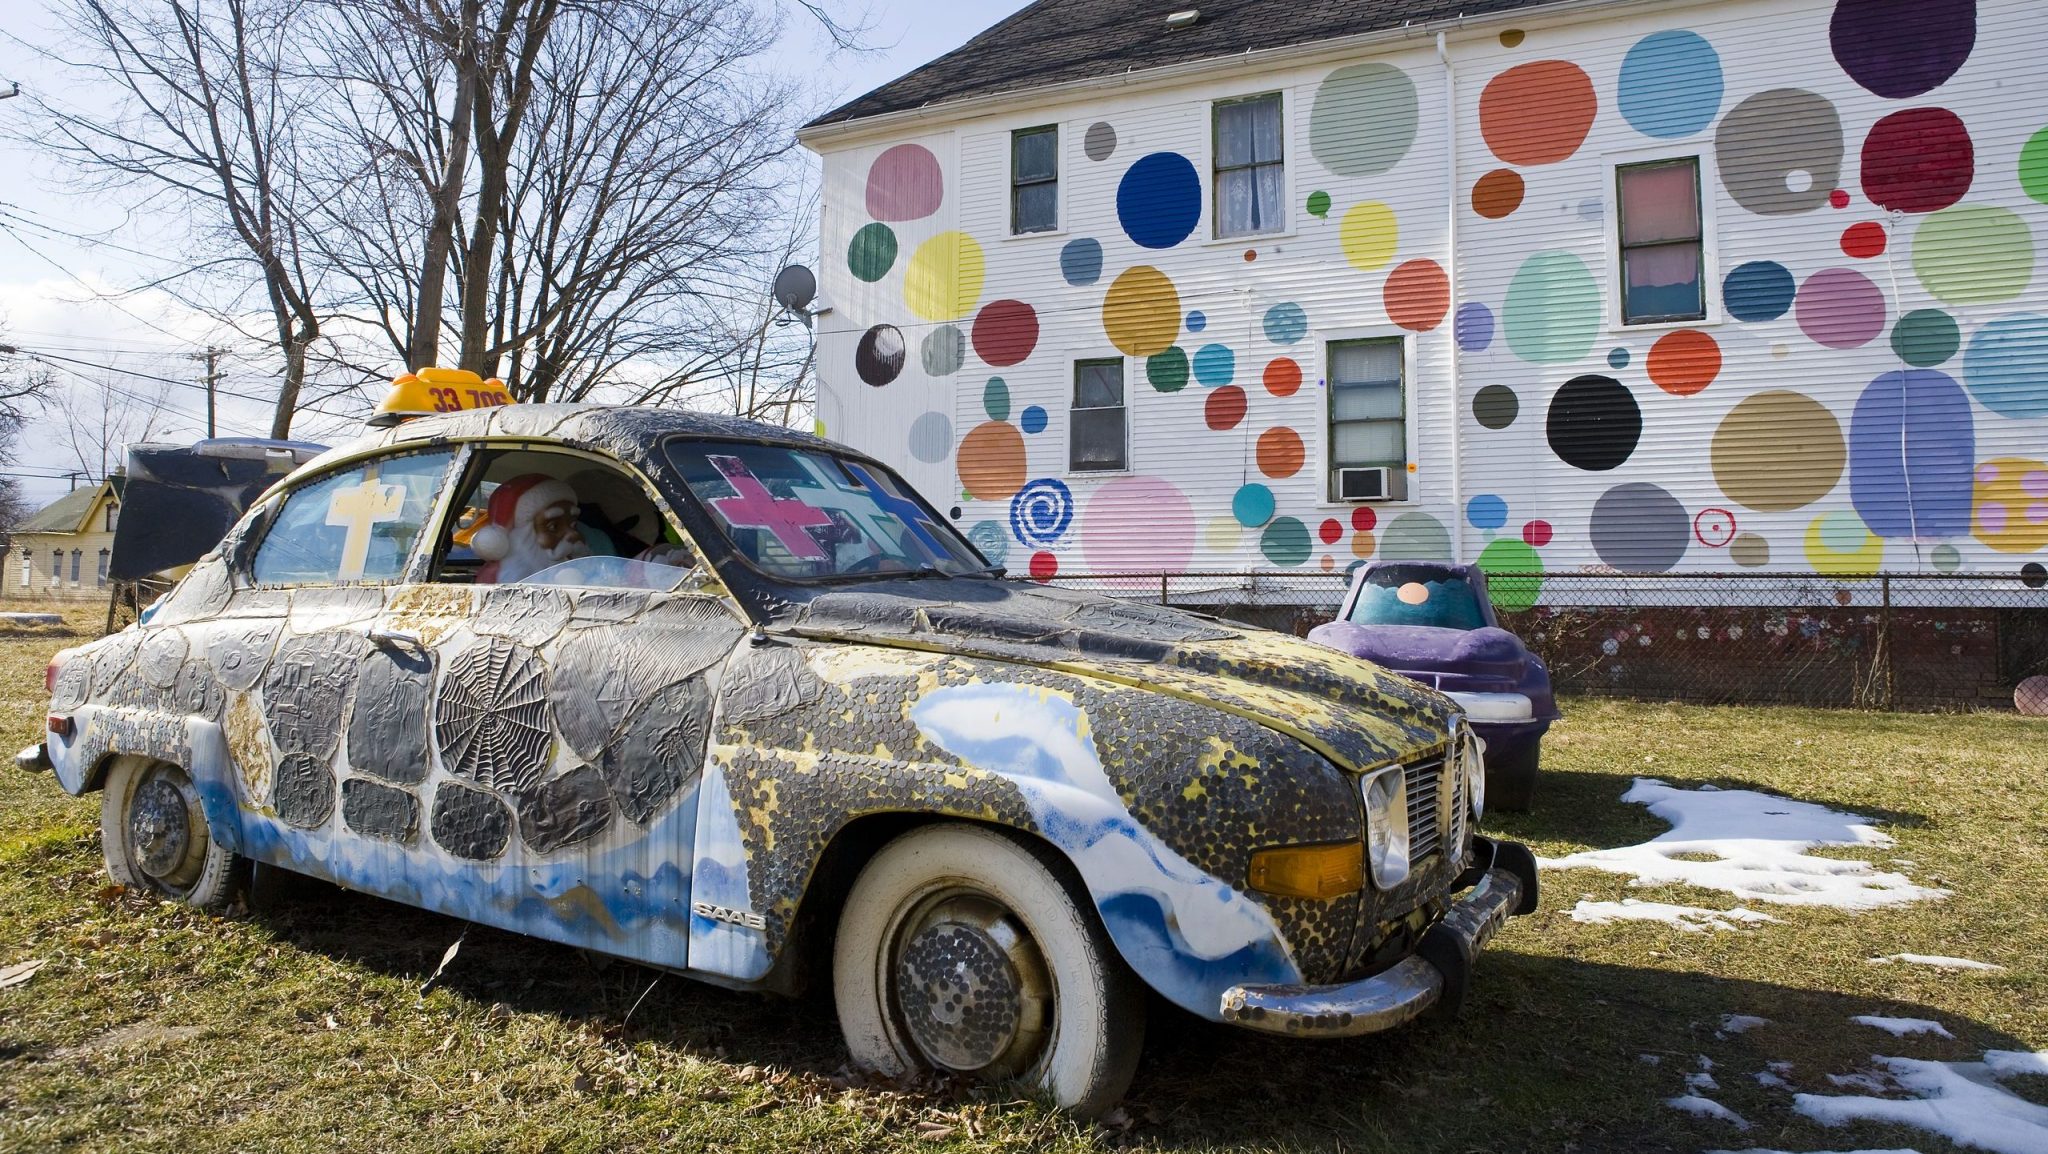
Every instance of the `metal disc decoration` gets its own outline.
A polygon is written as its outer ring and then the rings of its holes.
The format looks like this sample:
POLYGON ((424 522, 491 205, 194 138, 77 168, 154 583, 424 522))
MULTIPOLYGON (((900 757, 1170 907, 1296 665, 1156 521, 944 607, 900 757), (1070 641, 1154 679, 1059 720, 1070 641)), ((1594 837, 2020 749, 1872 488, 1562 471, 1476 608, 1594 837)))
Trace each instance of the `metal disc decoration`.
POLYGON ((430 763, 427 720, 432 685, 433 663, 431 655, 413 650, 377 649, 365 657, 348 723, 347 761, 352 769, 402 784, 416 784, 426 778, 430 763))
POLYGON ((203 559, 194 566, 157 608, 152 618, 158 625, 213 617, 225 609, 233 592, 232 582, 225 562, 215 555, 203 559))
POLYGON ((332 632, 289 638, 280 644, 265 673, 262 684, 266 724, 279 752, 309 752, 324 762, 331 760, 339 745, 345 712, 355 685, 357 671, 370 646, 364 635, 332 632))
POLYGON ((569 626, 576 628, 624 623, 632 620, 647 610, 652 594, 636 590, 602 589, 578 591, 569 626))
POLYGON ((76 708, 84 702, 91 688, 93 662, 74 658, 65 662, 59 667, 52 686, 51 709, 60 712, 76 708))
POLYGON ((542 665, 533 650, 495 638, 481 639, 449 662, 435 703, 434 736, 445 768, 455 776, 505 792, 520 794, 536 786, 549 761, 553 738, 548 722, 542 665))
POLYGON ((604 752, 602 768, 612 794, 622 811, 636 823, 644 824, 688 783, 695 781, 701 769, 711 710, 711 695, 700 677, 659 690, 629 715, 616 740, 604 752))
POLYGON ((358 833, 406 844, 415 842, 418 823, 418 802, 408 791, 361 778, 350 778, 341 783, 343 821, 352 830, 358 833))
POLYGON ((535 853, 545 854, 592 838, 609 826, 616 811, 603 775, 595 768, 584 764, 544 783, 519 801, 519 827, 522 838, 535 853))
POLYGON ((91 691, 94 696, 106 695, 128 669, 135 656, 139 643, 134 635, 123 632, 108 639, 92 654, 91 691))
POLYGON ((572 609, 571 595, 566 591, 550 587, 514 583, 485 587, 480 607, 470 624, 474 632, 485 636, 500 637, 526 646, 539 647, 555 637, 568 623, 572 609))
POLYGON ((171 688, 188 655, 187 641, 182 632, 175 628, 161 628, 152 631, 145 637, 139 651, 137 660, 140 673, 147 684, 160 689, 171 688))
POLYGON ((206 644, 206 657, 221 684, 229 689, 248 691, 263 677, 279 628, 275 623, 246 623, 227 621, 216 624, 206 644))
POLYGON ((430 828, 434 841, 450 854, 470 860, 491 860, 502 854, 509 842, 513 818, 505 803, 491 793, 466 787, 444 779, 437 786, 430 821, 430 828))
POLYGON ((596 761, 630 712, 662 687, 699 673, 722 660, 744 634, 739 624, 721 610, 716 617, 670 609, 659 614, 651 610, 628 635, 616 630, 596 629, 572 631, 559 643, 548 677, 549 696, 557 730, 572 750, 585 759, 596 761))
POLYGON ((204 661, 191 660, 180 667, 172 687, 164 692, 163 699, 167 708, 174 713, 216 721, 222 717, 225 707, 225 694, 204 661))
POLYGON ((324 761, 304 752, 292 752, 281 758, 275 769, 271 796, 274 810, 280 819, 294 827, 311 829, 324 825, 333 812, 336 788, 333 772, 324 761))

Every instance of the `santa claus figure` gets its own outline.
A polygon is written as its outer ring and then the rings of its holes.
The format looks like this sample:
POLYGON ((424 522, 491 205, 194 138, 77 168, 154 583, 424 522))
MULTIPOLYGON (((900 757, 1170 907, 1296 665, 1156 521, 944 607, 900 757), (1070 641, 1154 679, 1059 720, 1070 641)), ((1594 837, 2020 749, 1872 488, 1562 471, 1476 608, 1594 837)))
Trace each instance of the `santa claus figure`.
POLYGON ((540 474, 524 474, 501 483, 489 499, 486 523, 471 537, 471 549, 488 562, 477 572, 478 583, 506 583, 520 581, 556 564, 591 554, 577 525, 577 500, 575 490, 565 482, 540 474))

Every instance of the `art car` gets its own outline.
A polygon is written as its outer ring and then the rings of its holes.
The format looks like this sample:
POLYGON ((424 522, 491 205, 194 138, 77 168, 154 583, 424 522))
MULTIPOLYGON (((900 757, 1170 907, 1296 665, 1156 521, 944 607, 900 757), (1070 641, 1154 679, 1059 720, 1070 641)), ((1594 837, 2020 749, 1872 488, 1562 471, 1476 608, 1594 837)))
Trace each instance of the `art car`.
POLYGON ((812 978, 830 983, 851 1056, 867 1069, 1018 1079, 1083 1114, 1119 1098, 1139 1058, 1147 987, 1191 1014, 1298 1036, 1366 1034, 1459 1002, 1478 952, 1506 917, 1534 909, 1537 881, 1529 852, 1475 832, 1484 803, 1478 744, 1449 698, 1359 660, 1284 636, 1007 578, 884 465, 821 439, 749 422, 667 410, 508 404, 495 384, 446 370, 400 380, 371 435, 318 457, 266 494, 137 626, 60 654, 51 665, 47 741, 19 755, 73 793, 101 791, 105 863, 117 882, 210 908, 226 904, 250 861, 301 872, 427 909, 754 991, 794 992, 812 978))

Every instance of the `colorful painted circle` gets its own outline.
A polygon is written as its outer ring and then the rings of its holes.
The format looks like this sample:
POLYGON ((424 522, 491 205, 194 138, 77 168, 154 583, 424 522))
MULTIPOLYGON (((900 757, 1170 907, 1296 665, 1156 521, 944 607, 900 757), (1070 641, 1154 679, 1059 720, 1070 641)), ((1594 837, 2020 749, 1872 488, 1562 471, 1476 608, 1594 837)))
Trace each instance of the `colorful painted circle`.
POLYGON ((849 270, 856 279, 869 283, 879 281, 892 270, 898 254, 898 240, 893 230, 887 224, 872 222, 859 229, 850 242, 847 257, 849 270))
POLYGON ((1389 64, 1373 62, 1342 67, 1328 74, 1316 90, 1310 112, 1309 137, 1311 153, 1318 162, 1337 175, 1352 177, 1380 176, 1392 170, 1408 152, 1417 135, 1419 103, 1415 85, 1402 70, 1389 64))
POLYGON ((1147 358, 1146 369, 1148 381, 1157 392, 1170 393, 1179 391, 1185 387, 1190 375, 1190 365, 1186 352, 1175 345, 1147 358))
POLYGON ((1718 112, 1724 93, 1724 81, 1719 55, 1704 37, 1687 30, 1666 30, 1647 35, 1633 45, 1622 61, 1617 84, 1617 102, 1625 121, 1644 135, 1667 139, 1689 136, 1707 127, 1718 112))
POLYGON ((1196 523, 1192 506, 1185 492, 1170 482, 1156 477, 1134 476, 1113 479, 1092 492, 1080 520, 1080 542, 1085 563, 1095 572, 1185 571, 1194 554, 1196 523))
POLYGON ((1882 565, 1885 540, 1869 531, 1853 512, 1837 510, 1825 513, 1811 522, 1805 534, 1804 549, 1808 563, 1817 574, 1843 577, 1866 576, 1876 573, 1882 565))
POLYGON ((1964 379, 1972 395, 1986 408, 2005 417, 2020 419, 2048 416, 2048 317, 2022 312, 1981 325, 1970 341, 1963 358, 1964 379))
POLYGON ((1829 27, 1830 46, 1836 62, 1855 82, 1876 95, 1894 100, 1919 96, 1943 84, 1961 68, 1974 47, 1977 19, 1977 0, 1838 0, 1829 27))
POLYGON ((1937 211, 1919 224, 1912 239, 1912 262, 1916 275, 1931 294, 1948 304, 1984 304, 2014 299, 2024 291, 2034 272, 2035 247, 2030 226, 2017 214, 2003 207, 1964 204, 1937 211))
POLYGON ((1112 344, 1127 355, 1149 357, 1170 348, 1178 337, 1182 315, 1179 296, 1170 278, 1151 266, 1135 266, 1118 275, 1106 293, 1102 311, 1104 328, 1112 344))
POLYGON ((985 384, 983 398, 984 411, 991 421, 1007 421, 1011 412, 1011 399, 1006 381, 1000 376, 990 377, 985 384))
POLYGON ((1061 249, 1060 260, 1062 277, 1069 285, 1084 286, 1095 284, 1101 276, 1103 265, 1103 252, 1100 242, 1092 238, 1077 238, 1066 243, 1061 249))
POLYGON ((1009 541, 1001 525, 994 520, 981 520, 968 529, 967 538, 991 565, 1002 566, 1008 558, 1009 541))
POLYGON ((1852 505, 1870 531, 1887 538, 1940 538, 1960 536, 1968 531, 1971 505, 1971 463, 1976 456, 1970 399, 1951 377, 1935 369, 1916 368, 1882 374, 1866 387, 1854 405, 1849 434, 1849 465, 1852 505))
POLYGON ((1491 345, 1495 329, 1494 313, 1482 302, 1470 301, 1459 306, 1454 317, 1454 337, 1460 349, 1469 352, 1483 351, 1491 345))
POLYGON ((971 498, 979 500, 1002 500, 1010 498, 1025 483, 1026 453, 1022 436, 1016 428, 1006 422, 990 421, 976 426, 963 440, 956 455, 956 466, 963 489, 971 498))
POLYGON ((1307 560, 1312 550, 1308 529, 1299 518, 1288 516, 1276 518, 1266 525, 1261 535, 1261 550, 1268 562, 1283 568, 1297 567, 1307 560))
POLYGON ((1268 393, 1277 397, 1286 397, 1294 395, 1302 384, 1302 374, 1299 364, 1291 358, 1279 357, 1268 363, 1262 374, 1263 385, 1268 393))
POLYGON ((1831 191, 1828 198, 1828 202, 1831 207, 1838 210, 1848 207, 1851 198, 1846 190, 1837 188, 1831 191))
POLYGON ((1503 307, 1503 326, 1510 349, 1521 359, 1540 364, 1566 364, 1589 355, 1603 327, 1602 298, 1598 282, 1579 256, 1562 250, 1533 253, 1520 264, 1511 280, 1503 307))
POLYGON ((1665 392, 1679 396, 1692 396, 1706 389, 1718 375, 1723 363, 1722 351, 1712 336, 1699 330, 1679 329, 1665 334, 1653 343, 1647 358, 1647 372, 1652 382, 1665 392))
POLYGON ((1526 189, 1524 178, 1512 169, 1493 169, 1481 176, 1473 185, 1470 200, 1472 210, 1481 217, 1494 220, 1502 219, 1512 214, 1522 204, 1526 189))
POLYGON ((1857 270, 1831 267, 1815 273, 1801 285, 1795 301, 1794 312, 1799 328, 1810 339, 1826 347, 1838 349, 1855 348, 1867 343, 1884 330, 1887 313, 1887 303, 1882 289, 1857 270))
POLYGON ((1231 349, 1221 344, 1207 344, 1197 350, 1192 362, 1194 375, 1198 382, 1207 387, 1216 387, 1230 383, 1234 376, 1235 356, 1231 349))
POLYGON ((1724 306, 1735 319, 1746 322, 1764 322, 1778 319, 1790 309, 1795 298, 1796 284, 1792 274, 1782 265, 1769 261, 1755 261, 1741 264, 1725 278, 1722 286, 1724 306))
POLYGON ((1730 545, 1730 555, 1738 565, 1748 568, 1762 567, 1769 564, 1771 553, 1768 540, 1755 532, 1743 532, 1736 536, 1730 545))
POLYGON ((1191 332, 1201 332, 1205 330, 1207 325, 1207 319, 1205 313, 1199 309, 1188 312, 1185 322, 1186 328, 1191 332))
POLYGON ((856 372, 862 381, 872 386, 879 387, 889 384, 899 376, 905 364, 907 349, 901 331, 892 325, 875 325, 864 333, 856 346, 854 360, 856 372))
MULTIPOLYGON (((2038 562, 2029 562, 2022 565, 2020 571, 2020 580, 2025 587, 2032 589, 2041 589, 2048 586, 2048 567, 2038 562)), ((2037 702, 2048 695, 2048 677, 2037 677, 2029 679, 2036 685, 2035 693, 2037 702)), ((2036 716, 2048 712, 2048 706, 2036 711, 2036 716)))
POLYGON ((1375 528, 1377 521, 1377 514, 1370 506, 1360 506, 1353 509, 1350 516, 1351 527, 1355 530, 1362 532, 1370 531, 1375 528))
POLYGON ((1633 393, 1616 379, 1593 373, 1572 378, 1553 395, 1547 415, 1546 438, 1553 453, 1568 465, 1586 471, 1609 471, 1626 462, 1635 450, 1642 434, 1642 414, 1633 393))
POLYGON ((958 371, 964 362, 967 339, 955 325, 939 325, 930 330, 921 343, 920 357, 925 373, 933 378, 948 376, 958 371))
POLYGON ((1871 259, 1883 254, 1888 245, 1888 236, 1883 226, 1875 222, 1865 221, 1853 224, 1843 231, 1840 242, 1842 253, 1856 259, 1871 259))
POLYGON ((1486 530, 1500 529, 1506 524, 1509 510, 1506 500, 1494 494, 1480 494, 1468 500, 1465 511, 1468 520, 1474 527, 1486 530))
POLYGON ((912 422, 908 434, 908 448, 914 458, 927 463, 936 464, 947 460, 952 448, 952 428, 950 419, 943 413, 932 411, 921 415, 912 422))
POLYGON ((1789 215, 1816 209, 1827 203, 1839 180, 1845 146, 1840 118, 1833 104, 1817 93, 1780 87, 1749 96, 1723 117, 1715 133, 1716 164, 1724 188, 1745 210, 1762 215, 1789 215))
POLYGON ((1252 483, 1241 486, 1235 493, 1232 500, 1232 512, 1238 523, 1246 527, 1256 527, 1266 524, 1273 516, 1276 509, 1275 497, 1269 488, 1262 484, 1252 483))
POLYGON ((1010 498, 1009 518, 1012 535, 1027 547, 1041 548, 1053 545, 1065 534, 1073 522, 1075 511, 1072 493, 1065 483, 1055 478, 1039 478, 1020 486, 1010 498))
POLYGON ((979 244, 965 232, 950 231, 937 234, 919 245, 908 264, 904 284, 905 303, 914 314, 927 321, 956 321, 968 315, 980 298, 985 276, 985 256, 979 244))
POLYGON ((1479 108, 1481 133, 1490 150, 1504 163, 1523 166, 1542 165, 1563 161, 1576 153, 1590 131, 1599 107, 1592 81, 1579 65, 1563 60, 1541 60, 1516 65, 1493 77, 1482 89, 1479 108))
POLYGON ((1746 508, 1763 512, 1782 512, 1802 508, 1827 495, 1838 484, 1847 461, 1847 447, 1836 416, 1822 404, 1803 394, 1786 390, 1767 390, 1741 399, 1722 420, 1710 442, 1709 462, 1717 485, 1727 497, 1746 508))
POLYGON ((1931 213, 1958 203, 1967 193, 1974 178, 1975 150, 1963 120, 1946 108, 1908 108, 1888 114, 1875 122, 1863 144, 1861 158, 1861 182, 1865 196, 1878 206, 1895 212, 1931 213))
POLYGON ((2043 128, 2032 135, 2022 147, 2018 163, 2018 176, 2023 192, 2037 202, 2048 203, 2048 128, 2043 128))
POLYGON ((1348 209, 1340 222, 1339 242, 1346 259, 1354 268, 1369 272, 1385 267, 1391 260, 1398 246, 1399 234, 1397 221, 1391 207, 1379 202, 1361 202, 1348 209))
POLYGON ((1450 560, 1452 550, 1450 533, 1441 521, 1428 513, 1408 512, 1395 517, 1380 536, 1378 554, 1384 560, 1450 560))
POLYGON ((1231 553, 1236 551, 1242 543, 1244 528, 1234 516, 1223 516, 1210 518, 1202 528, 1202 546, 1213 553, 1231 553))
POLYGON ((1292 428, 1280 426, 1267 429, 1258 436, 1256 444, 1256 458, 1259 469, 1266 476, 1278 479, 1290 477, 1299 472, 1305 462, 1305 449, 1300 435, 1292 428))
POLYGON ((1042 432, 1048 427, 1048 413, 1042 406, 1032 405, 1022 410, 1019 419, 1020 426, 1026 434, 1034 435, 1042 432))
POLYGON ((1376 550, 1377 542, 1373 533, 1369 531, 1359 531, 1352 534, 1350 546, 1353 556, 1361 560, 1353 562, 1347 570, 1347 574, 1365 559, 1371 558, 1376 550))
POLYGON ((1228 385, 1214 390, 1208 394, 1205 403, 1205 422, 1212 431, 1226 431, 1236 427, 1245 417, 1248 405, 1244 389, 1234 385, 1228 385))
POLYGON ((1278 344, 1291 344, 1297 342, 1305 335, 1307 328, 1307 316, 1300 305, 1292 302, 1284 302, 1268 308, 1263 318, 1263 330, 1268 340, 1278 344))
POLYGON ((1031 578, 1041 583, 1047 583, 1058 574, 1059 565, 1057 557, 1052 552, 1040 551, 1033 554, 1029 562, 1029 571, 1031 578))
POLYGON ((1495 609, 1501 612, 1522 612, 1534 607, 1539 600, 1543 581, 1541 575, 1544 568, 1540 555, 1525 541, 1514 538, 1500 538, 1488 543, 1482 550, 1477 560, 1479 567, 1488 574, 1487 589, 1495 609))
POLYGON ((1626 572, 1666 573, 1680 562, 1691 542, 1691 518, 1681 502, 1669 492, 1654 484, 1635 482, 1610 487, 1594 504, 1589 527, 1594 549, 1604 563, 1626 572))
POLYGON ((1345 527, 1342 522, 1334 518, 1326 518, 1319 526, 1317 532, 1318 539, 1325 545, 1334 545, 1342 538, 1345 532, 1345 527))
POLYGON ((1424 332, 1438 328, 1448 311, 1450 302, 1450 281, 1443 268, 1434 261, 1424 258, 1404 262, 1390 273, 1383 287, 1383 302, 1390 320, 1398 326, 1411 331, 1424 332))
POLYGON ((1116 201, 1119 223, 1133 242, 1147 249, 1172 249, 1191 235, 1200 219, 1202 207, 1201 182, 1193 163, 1178 153, 1160 152, 1144 156, 1128 169, 1120 182, 1116 201))
POLYGON ((1321 190, 1317 190, 1310 193, 1306 202, 1306 209, 1313 216, 1320 218, 1326 217, 1332 206, 1332 199, 1328 192, 1321 190))
POLYGON ((1960 346, 1960 330, 1955 318, 1938 309, 1919 309, 1908 313, 1895 323, 1891 337, 1891 345, 1896 355, 1907 364, 1917 367, 1933 367, 1944 363, 1954 356, 1960 346))
POLYGON ((1737 528, 1737 523, 1732 511, 1720 508, 1708 508, 1700 511, 1693 517, 1693 534, 1696 541, 1710 548, 1720 548, 1728 545, 1735 535, 1737 528))
POLYGON ((1606 359, 1607 363, 1610 368, 1618 370, 1626 368, 1630 362, 1632 356, 1626 347, 1615 347, 1608 352, 1606 359))
POLYGON ((1539 548, 1546 546, 1554 539, 1554 527, 1547 521, 1538 519, 1525 523, 1521 531, 1522 540, 1529 545, 1539 548))
POLYGON ((869 168, 865 189, 865 206, 869 217, 881 222, 901 222, 923 219, 938 211, 944 199, 944 178, 938 159, 928 150, 917 144, 902 144, 891 147, 878 155, 869 168))
POLYGON ((1961 569, 1962 559, 1960 551, 1956 546, 1944 543, 1936 546, 1932 551, 1931 560, 1937 571, 1945 573, 1952 573, 1961 569))
POLYGON ((1084 136, 1084 153, 1090 161, 1099 162, 1109 159, 1113 154, 1118 144, 1118 136, 1113 126, 1107 122, 1097 121, 1090 125, 1084 136))
POLYGON ((1036 310, 1020 300, 1004 299, 990 302, 979 311, 973 322, 972 339, 977 356, 990 365, 997 367, 1013 366, 1027 359, 1035 348, 1040 330, 1036 310))
POLYGON ((1519 400, 1515 392, 1508 386, 1496 384, 1482 387, 1474 396, 1472 403, 1473 417, 1481 426, 1491 430, 1505 429, 1513 424, 1519 413, 1519 400))

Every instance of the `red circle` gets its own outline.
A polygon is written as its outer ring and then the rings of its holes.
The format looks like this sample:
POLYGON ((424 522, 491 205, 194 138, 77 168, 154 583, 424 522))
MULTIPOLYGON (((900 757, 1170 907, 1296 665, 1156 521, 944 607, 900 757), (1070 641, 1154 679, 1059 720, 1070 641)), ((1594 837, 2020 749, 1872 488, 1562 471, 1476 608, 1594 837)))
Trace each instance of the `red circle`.
POLYGON ((1647 358, 1647 373, 1651 380, 1666 392, 1679 396, 1691 396, 1707 388, 1719 373, 1723 360, 1719 347, 1711 336, 1698 330, 1680 329, 1665 334, 1653 344, 1647 358))
POLYGON ((1359 507, 1352 511, 1350 519, 1353 528, 1360 532, 1368 532, 1374 529, 1376 522, 1376 514, 1374 510, 1368 507, 1359 507))
POLYGON ((1521 534, 1525 543, 1539 548, 1547 545, 1553 539, 1553 528, 1548 522, 1541 520, 1532 520, 1524 524, 1521 534))
POLYGON ((1290 396, 1297 392, 1302 382, 1300 365, 1291 358, 1281 357, 1273 360, 1266 366, 1263 376, 1264 387, 1270 394, 1280 397, 1290 396))
POLYGON ((1256 250, 1247 249, 1244 254, 1244 260, 1247 262, 1254 262, 1257 258, 1256 250))
POLYGON ((1850 202, 1850 197, 1846 190, 1836 188, 1829 194, 1829 204, 1836 209, 1846 208, 1850 202))
POLYGON ((1721 508, 1708 508, 1700 511, 1695 517, 1693 523, 1694 534, 1701 544, 1711 548, 1719 548, 1728 544, 1736 534, 1737 522, 1729 510, 1721 508))
POLYGON ((1323 520, 1319 528, 1319 537, 1324 544, 1334 544, 1341 538, 1344 532, 1343 524, 1335 518, 1323 520))
POLYGON ((1032 578, 1042 583, 1048 581, 1058 573, 1058 561, 1054 554, 1043 550, 1032 555, 1029 565, 1029 571, 1032 578))
POLYGON ((1887 236, 1883 227, 1877 223, 1865 221, 1850 226, 1842 235, 1840 244, 1843 252, 1848 256, 1859 259, 1868 259, 1882 255, 1887 246, 1887 236))
POLYGON ((1450 280, 1440 265, 1430 259, 1414 259, 1397 266, 1388 277, 1383 287, 1383 301, 1390 320, 1400 327, 1419 332, 1432 330, 1442 322, 1450 303, 1450 280))
POLYGON ((1039 336, 1039 323, 1034 309, 1024 302, 1007 299, 989 302, 977 315, 973 323, 972 340, 977 355, 990 366, 1005 367, 1016 365, 1026 359, 1034 349, 1039 336))
POLYGON ((1861 182, 1865 196, 1884 209, 1914 213, 1930 213, 1956 204, 1970 190, 1975 170, 1974 146, 1962 120, 1945 108, 1908 108, 1887 115, 1874 123, 1861 148, 1861 182))
POLYGON ((1210 392, 1205 403, 1205 418, 1209 428, 1216 431, 1223 431, 1236 427, 1243 419, 1247 410, 1247 398, 1242 388, 1232 385, 1216 388, 1210 392))

